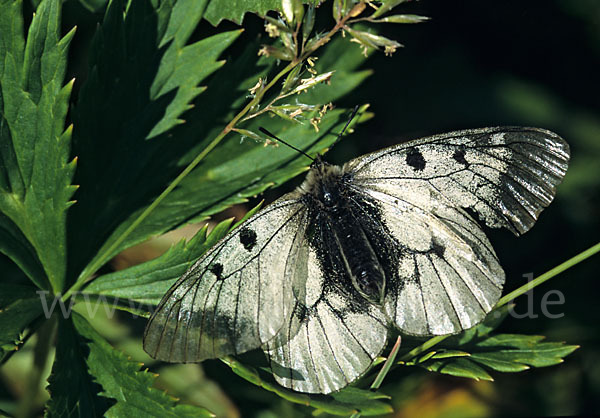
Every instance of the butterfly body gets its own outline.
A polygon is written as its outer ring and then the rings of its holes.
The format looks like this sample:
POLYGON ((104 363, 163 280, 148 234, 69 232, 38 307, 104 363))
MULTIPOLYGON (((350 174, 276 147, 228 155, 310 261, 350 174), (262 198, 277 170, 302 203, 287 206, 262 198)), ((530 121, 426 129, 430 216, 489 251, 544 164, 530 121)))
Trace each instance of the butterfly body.
POLYGON ((459 131, 411 141, 356 158, 341 167, 327 164, 317 156, 301 186, 251 217, 198 260, 167 292, 146 327, 143 348, 156 359, 178 362, 200 361, 262 348, 268 357, 275 379, 283 386, 303 392, 329 393, 341 389, 364 374, 386 345, 388 328, 394 327, 406 335, 426 336, 458 333, 481 322, 500 297, 505 278, 497 257, 480 224, 507 228, 517 236, 527 231, 551 200, 568 167, 569 147, 557 134, 538 128, 503 127, 459 131))
POLYGON ((372 303, 382 305, 385 294, 386 273, 381 265, 390 264, 389 260, 379 260, 378 255, 382 255, 378 247, 390 248, 387 244, 377 245, 374 228, 364 224, 382 224, 378 212, 372 212, 366 219, 364 203, 352 189, 352 173, 339 166, 327 164, 319 157, 313 163, 305 181, 296 192, 305 206, 308 214, 307 236, 312 237, 309 241, 319 258, 318 263, 324 271, 329 271, 329 277, 341 276, 338 282, 338 290, 350 297, 361 297, 372 303))

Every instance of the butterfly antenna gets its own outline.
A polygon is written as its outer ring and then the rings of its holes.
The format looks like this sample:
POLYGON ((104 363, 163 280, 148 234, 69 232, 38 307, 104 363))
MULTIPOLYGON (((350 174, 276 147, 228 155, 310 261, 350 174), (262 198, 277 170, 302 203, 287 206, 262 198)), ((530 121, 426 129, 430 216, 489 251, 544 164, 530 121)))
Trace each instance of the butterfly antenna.
POLYGON ((266 129, 262 127, 259 127, 259 130, 263 133, 272 138, 278 141, 296 151, 310 159, 311 161, 315 161, 315 158, 312 157, 305 152, 286 142, 276 136, 266 129))
POLYGON ((356 105, 353 110, 349 118, 344 127, 336 139, 335 143, 333 144, 337 144, 338 143, 345 132, 349 125, 352 121, 356 115, 359 108, 359 107, 360 106, 356 105))

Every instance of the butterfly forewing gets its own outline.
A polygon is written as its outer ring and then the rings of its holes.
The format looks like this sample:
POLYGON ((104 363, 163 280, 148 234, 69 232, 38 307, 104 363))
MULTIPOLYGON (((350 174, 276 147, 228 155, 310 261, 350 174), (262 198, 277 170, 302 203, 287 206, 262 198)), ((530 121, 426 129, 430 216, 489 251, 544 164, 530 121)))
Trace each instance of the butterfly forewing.
POLYGON ((413 141, 379 151, 353 160, 347 164, 346 169, 354 173, 356 181, 366 187, 370 184, 379 184, 383 182, 405 186, 404 180, 413 180, 415 193, 428 188, 437 191, 438 195, 450 200, 454 206, 472 209, 490 227, 506 227, 517 235, 526 232, 535 222, 539 214, 553 200, 556 185, 560 183, 568 167, 569 147, 563 139, 549 131, 536 128, 509 128, 486 128, 454 132, 413 141), (417 187, 417 182, 427 187, 417 187))
POLYGON ((284 197, 244 223, 201 258, 166 294, 147 324, 144 339, 144 349, 153 357, 161 360, 175 362, 190 362, 240 353, 259 347, 273 337, 285 324, 289 323, 294 297, 290 275, 295 271, 298 237, 302 237, 305 223, 300 221, 305 213, 298 202, 284 197))

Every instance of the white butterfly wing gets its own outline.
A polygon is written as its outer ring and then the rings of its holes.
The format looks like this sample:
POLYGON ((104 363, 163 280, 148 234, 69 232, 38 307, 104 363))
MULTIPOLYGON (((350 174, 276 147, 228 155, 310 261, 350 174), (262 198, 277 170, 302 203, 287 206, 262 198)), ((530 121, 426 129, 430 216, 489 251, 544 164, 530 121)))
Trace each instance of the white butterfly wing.
POLYGON ((299 247, 297 240, 304 235, 304 207, 296 200, 285 196, 242 224, 208 252, 187 271, 165 295, 147 324, 144 336, 144 350, 156 359, 172 362, 198 362, 206 359, 241 353, 259 347, 271 339, 289 321, 293 304, 292 283, 284 279, 294 272, 299 247))
POLYGON ((525 232, 532 226, 540 212, 553 198, 556 186, 565 174, 569 157, 568 145, 558 136, 548 131, 532 128, 485 128, 441 135, 410 142, 358 158, 348 163, 345 168, 352 176, 355 189, 376 202, 385 225, 382 229, 398 242, 400 258, 398 269, 400 279, 390 283, 384 305, 385 310, 401 331, 414 335, 441 335, 459 332, 480 322, 499 299, 504 281, 504 273, 488 240, 479 226, 464 209, 472 209, 488 225, 493 227, 504 226, 516 234, 525 232))
POLYGON ((384 225, 379 230, 390 235, 388 241, 397 243, 398 264, 397 269, 397 279, 388 281, 384 308, 390 318, 402 332, 412 335, 441 335, 455 333, 473 326, 480 322, 499 299, 504 281, 504 273, 489 242, 478 224, 461 209, 446 205, 443 196, 435 197, 424 190, 417 196, 422 199, 405 199, 393 195, 396 191, 393 186, 383 184, 359 190, 377 204, 384 225))
POLYGON ((501 128, 485 128, 447 133, 409 142, 357 158, 346 165, 346 169, 354 172, 356 180, 365 186, 385 181, 396 185, 402 195, 413 192, 409 189, 421 186, 437 191, 451 201, 454 206, 471 209, 490 227, 506 227, 517 235, 526 232, 535 222, 539 214, 553 199, 556 187, 562 180, 567 170, 569 158, 569 148, 567 143, 553 132, 536 128, 505 127, 501 128))
POLYGON ((363 375, 383 349, 387 338, 387 319, 378 306, 370 306, 365 310, 357 310, 352 306, 353 300, 331 285, 324 276, 314 251, 309 248, 305 240, 298 261, 298 270, 307 275, 306 286, 303 296, 297 298, 291 321, 275 338, 265 345, 264 349, 271 362, 271 368, 278 383, 285 387, 302 392, 327 394, 339 390, 363 375))

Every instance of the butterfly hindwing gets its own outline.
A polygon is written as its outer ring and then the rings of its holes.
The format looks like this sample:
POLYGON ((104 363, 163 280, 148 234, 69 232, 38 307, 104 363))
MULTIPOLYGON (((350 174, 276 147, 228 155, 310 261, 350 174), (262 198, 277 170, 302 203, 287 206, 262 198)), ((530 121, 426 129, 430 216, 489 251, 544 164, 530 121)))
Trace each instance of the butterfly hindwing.
POLYGON ((303 236, 305 208, 296 201, 284 197, 249 219, 204 255, 167 293, 148 322, 144 336, 144 349, 153 357, 161 360, 175 362, 197 362, 205 359, 240 353, 259 347, 273 337, 289 320, 293 306, 292 283, 284 278, 289 277, 296 264, 298 237, 303 236))
POLYGON ((378 206, 385 233, 390 235, 390 246, 397 245, 397 275, 389 275, 388 291, 384 303, 384 309, 394 324, 404 333, 414 335, 439 335, 456 333, 473 326, 480 322, 499 299, 504 281, 504 273, 490 244, 480 227, 469 215, 459 208, 443 205, 444 199, 437 199, 437 204, 433 207, 424 206, 423 202, 415 202, 385 193, 385 187, 362 189, 378 206))
POLYGON ((290 324, 263 348, 270 360, 274 376, 281 385, 301 392, 318 393, 328 393, 341 389, 365 373, 384 347, 387 339, 387 319, 379 308, 365 304, 360 308, 355 307, 357 300, 346 294, 332 283, 332 277, 327 277, 315 251, 304 242, 305 247, 302 252, 305 256, 299 260, 299 269, 308 272, 304 297, 296 302, 290 324))

